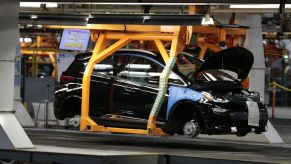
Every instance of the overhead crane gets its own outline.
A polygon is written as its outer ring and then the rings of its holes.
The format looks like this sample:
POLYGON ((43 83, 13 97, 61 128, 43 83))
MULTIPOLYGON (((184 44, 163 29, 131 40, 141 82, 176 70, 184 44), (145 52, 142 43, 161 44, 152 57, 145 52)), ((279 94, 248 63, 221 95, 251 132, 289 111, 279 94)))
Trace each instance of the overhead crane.
POLYGON ((84 73, 82 85, 82 103, 80 125, 80 131, 93 131, 117 133, 125 133, 151 135, 161 136, 166 135, 162 129, 156 127, 156 119, 167 91, 168 77, 175 63, 177 55, 182 51, 186 45, 191 46, 195 45, 202 48, 198 58, 203 59, 207 49, 210 49, 215 52, 222 50, 220 45, 223 44, 228 47, 243 45, 247 32, 246 28, 239 28, 232 26, 223 26, 219 27, 213 26, 176 26, 140 25, 106 24, 94 24, 86 26, 47 26, 47 28, 66 28, 91 29, 91 39, 97 42, 94 49, 93 48, 92 56, 87 65, 84 73), (132 129, 126 128, 108 127, 98 124, 89 117, 90 81, 92 72, 95 65, 132 41, 149 41, 154 44, 157 48, 166 64, 159 81, 159 92, 148 118, 147 129, 132 129), (165 43, 170 43, 170 52, 168 53, 165 47, 165 43))

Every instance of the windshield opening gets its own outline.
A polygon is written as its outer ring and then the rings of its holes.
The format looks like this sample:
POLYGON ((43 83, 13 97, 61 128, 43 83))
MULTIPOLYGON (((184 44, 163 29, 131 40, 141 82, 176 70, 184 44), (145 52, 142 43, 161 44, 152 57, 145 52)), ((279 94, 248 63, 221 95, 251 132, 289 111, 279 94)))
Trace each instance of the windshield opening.
POLYGON ((194 75, 195 71, 199 68, 202 62, 198 59, 197 59, 191 54, 183 52, 184 53, 182 53, 178 55, 176 63, 179 71, 181 73, 185 76, 188 77, 192 77, 189 75, 194 75))
POLYGON ((206 70, 198 73, 196 77, 196 80, 199 81, 207 82, 220 81, 236 81, 236 79, 232 76, 225 72, 220 70, 210 69, 208 70, 206 70))

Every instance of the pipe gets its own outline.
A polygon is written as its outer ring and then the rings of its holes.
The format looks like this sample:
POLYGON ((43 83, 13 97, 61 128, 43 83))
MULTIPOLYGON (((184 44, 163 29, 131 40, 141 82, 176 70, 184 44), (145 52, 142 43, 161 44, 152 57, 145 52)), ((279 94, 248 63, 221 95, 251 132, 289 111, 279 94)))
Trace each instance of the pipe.
POLYGON ((272 119, 276 118, 275 117, 275 106, 276 100, 275 102, 276 96, 276 86, 273 84, 272 98, 272 119))
POLYGON ((166 92, 168 87, 167 88, 169 74, 171 73, 172 68, 173 68, 176 61, 176 56, 172 55, 169 59, 163 71, 162 72, 159 83, 159 91, 153 106, 148 120, 148 125, 147 130, 148 128, 149 133, 152 133, 153 127, 150 126, 156 125, 155 124, 156 118, 159 112, 165 97, 166 92))

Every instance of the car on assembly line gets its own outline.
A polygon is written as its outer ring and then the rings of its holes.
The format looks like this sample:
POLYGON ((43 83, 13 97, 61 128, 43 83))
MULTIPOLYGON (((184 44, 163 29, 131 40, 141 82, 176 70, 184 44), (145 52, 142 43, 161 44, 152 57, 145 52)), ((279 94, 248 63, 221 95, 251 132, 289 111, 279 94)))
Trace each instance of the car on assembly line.
MULTIPOLYGON (((266 108, 260 97, 259 92, 248 91, 242 87, 241 82, 246 78, 253 64, 253 54, 245 48, 239 47, 235 47, 226 49, 212 55, 202 62, 187 53, 182 53, 178 55, 176 63, 168 79, 168 89, 160 111, 157 118, 157 127, 162 128, 167 134, 183 134, 190 137, 194 137, 200 134, 235 134, 238 136, 244 136, 251 132, 261 133, 266 131, 268 117, 266 108)), ((90 98, 89 103, 90 107, 89 116, 99 125, 128 128, 137 128, 146 129, 147 121, 158 92, 159 78, 165 65, 165 63, 160 56, 148 51, 140 50, 124 49, 116 52, 95 65, 91 78, 90 98)), ((55 91, 55 114, 58 119, 70 118, 70 123, 75 126, 79 126, 80 113, 81 109, 82 79, 85 68, 91 56, 91 52, 75 55, 75 59, 66 71, 62 73, 60 81, 64 84, 55 91)))

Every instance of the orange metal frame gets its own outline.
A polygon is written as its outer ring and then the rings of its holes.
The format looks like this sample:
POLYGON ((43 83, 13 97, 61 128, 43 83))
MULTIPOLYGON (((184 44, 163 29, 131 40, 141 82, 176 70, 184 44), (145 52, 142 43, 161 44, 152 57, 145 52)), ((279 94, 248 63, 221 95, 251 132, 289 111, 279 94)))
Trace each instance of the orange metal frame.
MULTIPOLYGON (((172 42, 171 48, 170 55, 177 55, 183 48, 182 46, 186 45, 180 42, 181 38, 180 33, 181 34, 181 26, 176 26, 173 32, 169 33, 155 33, 141 32, 130 33, 118 32, 97 32, 99 36, 91 58, 88 63, 85 70, 83 78, 82 101, 82 105, 80 125, 80 131, 96 131, 111 132, 124 133, 145 134, 162 135, 166 135, 163 131, 155 126, 155 117, 149 117, 148 126, 151 130, 137 129, 120 128, 110 127, 106 127, 98 124, 92 120, 89 116, 89 106, 90 84, 90 80, 94 65, 98 63, 132 41, 136 40, 145 41, 153 41, 162 55, 163 59, 166 61, 168 60, 169 56, 162 42, 163 41, 168 41, 172 42), (110 45, 108 43, 109 40, 117 40, 114 44, 110 45)), ((184 34, 187 32, 183 32, 184 34)))
POLYGON ((68 28, 91 29, 93 34, 91 36, 92 39, 97 41, 97 42, 93 51, 92 56, 86 67, 83 78, 82 103, 80 126, 80 131, 97 131, 119 133, 148 134, 161 136, 166 134, 161 129, 156 127, 156 115, 150 115, 148 122, 147 129, 134 129, 110 127, 106 127, 98 124, 89 117, 89 109, 90 81, 92 72, 95 64, 99 63, 101 61, 129 43, 133 41, 152 41, 156 46, 165 62, 169 61, 169 55, 166 50, 164 42, 171 44, 170 56, 176 56, 182 50, 193 34, 203 35, 198 39, 197 43, 201 50, 199 56, 202 60, 208 48, 216 52, 220 51, 221 49, 218 45, 219 42, 226 42, 228 47, 237 45, 238 43, 237 39, 242 36, 245 37, 246 33, 246 29, 240 29, 226 28, 224 29, 216 27, 194 26, 183 27, 179 26, 160 26, 138 25, 92 25, 90 26, 49 26, 49 28, 68 28), (109 45, 113 40, 117 40, 114 44, 109 45), (212 36, 212 40, 208 40, 207 36, 212 36))

